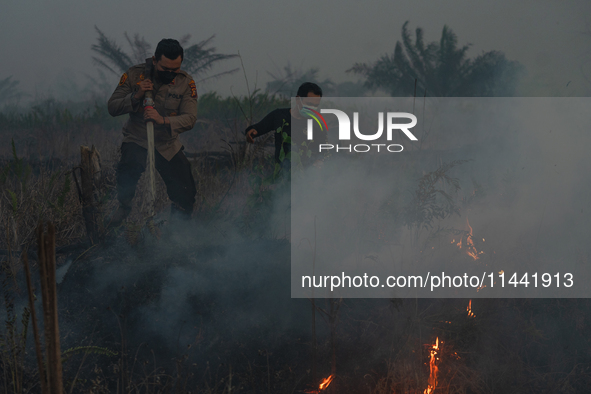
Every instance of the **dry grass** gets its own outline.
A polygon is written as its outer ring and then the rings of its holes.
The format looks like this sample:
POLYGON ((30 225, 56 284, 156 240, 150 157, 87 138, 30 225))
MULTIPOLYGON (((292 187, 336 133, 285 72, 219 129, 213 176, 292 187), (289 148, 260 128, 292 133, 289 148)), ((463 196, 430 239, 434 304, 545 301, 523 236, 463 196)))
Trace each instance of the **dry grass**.
MULTIPOLYGON (((429 347, 438 336, 442 342, 436 393, 579 392, 591 383, 589 341, 585 333, 591 327, 589 320, 590 304, 585 300, 479 300, 474 306, 476 318, 466 316, 464 300, 393 300, 387 308, 368 303, 362 306, 364 316, 354 315, 355 302, 346 301, 329 325, 319 328, 318 361, 325 373, 333 365, 332 356, 336 354, 336 379, 326 393, 347 392, 419 394, 426 390, 429 374, 429 347), (564 350, 575 343, 579 341, 577 350, 564 350), (552 325, 558 316, 563 326, 552 325)), ((19 311, 15 299, 19 294, 17 283, 21 271, 20 252, 33 247, 34 231, 40 219, 55 223, 57 247, 85 240, 85 229, 72 169, 77 165, 79 144, 96 145, 102 156, 104 184, 100 193, 102 217, 106 218, 115 208, 115 169, 118 158, 120 131, 78 121, 54 119, 53 123, 37 127, 34 122, 15 141, 15 150, 5 148, 0 154, 4 159, 0 166, 0 245, 4 283, 4 308, 8 317, 2 330, 3 350, 1 364, 4 374, 1 389, 7 392, 35 392, 37 377, 25 358, 26 342, 19 346, 27 311, 19 311)), ((262 348, 258 357, 236 359, 232 365, 194 365, 186 355, 174 360, 139 360, 135 348, 115 356, 87 352, 75 355, 65 364, 67 373, 66 389, 72 392, 119 393, 295 393, 311 386, 310 357, 305 351, 288 364, 275 364, 273 352, 262 348)), ((254 146, 240 143, 247 120, 233 113, 198 125, 204 134, 217 136, 217 140, 206 143, 195 136, 187 135, 185 151, 190 158, 197 187, 197 200, 193 220, 205 223, 215 220, 227 221, 248 239, 254 238, 255 218, 263 215, 275 187, 259 181, 273 169, 263 140, 254 146), (199 150, 207 154, 194 155, 199 150)), ((138 233, 147 218, 146 175, 140 179, 127 228, 138 233)), ((163 181, 157 176, 156 211, 160 220, 167 220, 169 203, 163 181)), ((11 147, 11 139, 3 133, 0 146, 11 147)), ((588 266, 590 256, 581 251, 581 266, 588 266)), ((415 226, 425 223, 417 220, 415 226)))

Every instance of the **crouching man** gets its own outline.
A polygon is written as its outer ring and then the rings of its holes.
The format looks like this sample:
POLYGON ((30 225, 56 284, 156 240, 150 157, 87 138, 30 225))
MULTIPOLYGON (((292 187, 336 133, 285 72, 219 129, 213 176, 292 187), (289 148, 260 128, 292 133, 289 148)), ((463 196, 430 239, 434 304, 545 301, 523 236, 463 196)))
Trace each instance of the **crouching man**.
POLYGON ((123 142, 121 148, 121 158, 118 164, 116 177, 119 206, 111 220, 110 227, 118 227, 129 214, 136 187, 141 175, 145 171, 148 147, 146 125, 147 120, 154 121, 155 166, 166 185, 168 196, 172 202, 171 215, 186 218, 190 218, 195 200, 196 189, 189 161, 183 153, 183 147, 179 139, 179 134, 193 128, 196 122, 197 108, 197 95, 195 83, 191 76, 180 69, 183 58, 183 49, 178 41, 173 39, 163 39, 158 43, 154 56, 143 64, 135 65, 123 74, 117 87, 108 102, 108 110, 111 116, 129 114, 129 118, 123 127, 123 142), (154 104, 153 108, 143 108, 144 95, 148 90, 153 92, 154 104))

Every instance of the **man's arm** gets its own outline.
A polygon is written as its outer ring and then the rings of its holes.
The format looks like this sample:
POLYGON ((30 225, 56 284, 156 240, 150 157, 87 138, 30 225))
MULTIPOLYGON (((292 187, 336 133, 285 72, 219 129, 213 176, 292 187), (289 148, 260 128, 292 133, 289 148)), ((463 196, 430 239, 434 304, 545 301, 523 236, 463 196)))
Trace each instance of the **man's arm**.
POLYGON ((191 130, 195 125, 197 117, 197 94, 194 80, 191 80, 186 89, 181 100, 178 115, 169 117, 166 117, 165 123, 170 127, 171 136, 174 136, 186 131, 191 130))
POLYGON ((137 93, 131 84, 129 76, 129 71, 123 74, 117 87, 108 101, 108 111, 111 116, 117 116, 137 111, 140 107, 140 100, 132 100, 132 97, 137 93))
POLYGON ((245 131, 246 136, 248 141, 252 143, 255 141, 250 141, 254 138, 259 137, 277 129, 276 115, 278 110, 274 110, 268 114, 259 122, 255 124, 248 127, 245 131))

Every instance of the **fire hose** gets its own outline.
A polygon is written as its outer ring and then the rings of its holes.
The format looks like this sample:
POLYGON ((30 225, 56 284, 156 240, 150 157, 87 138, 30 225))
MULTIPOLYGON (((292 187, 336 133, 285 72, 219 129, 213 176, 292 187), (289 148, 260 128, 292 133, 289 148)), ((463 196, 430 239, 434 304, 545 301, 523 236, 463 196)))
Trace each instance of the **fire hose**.
MULTIPOLYGON (((149 191, 148 204, 149 204, 148 211, 149 216, 153 217, 154 213, 155 191, 155 163, 154 140, 154 126, 153 121, 147 121, 146 124, 148 149, 147 162, 149 181, 149 186, 148 187, 149 191)), ((154 102, 151 91, 147 91, 145 94, 144 105, 144 109, 153 108, 154 102)))
MULTIPOLYGON (((149 230, 154 234, 155 228, 153 220, 154 215, 155 195, 155 158, 154 135, 154 122, 150 120, 146 122, 148 153, 147 156, 147 167, 149 179, 148 182, 149 183, 148 188, 149 193, 148 200, 148 217, 146 224, 149 230)), ((153 91, 146 91, 144 97, 144 101, 143 103, 144 109, 153 108, 154 106, 153 91)), ((151 63, 151 58, 146 63, 146 75, 152 76, 153 65, 151 63)))

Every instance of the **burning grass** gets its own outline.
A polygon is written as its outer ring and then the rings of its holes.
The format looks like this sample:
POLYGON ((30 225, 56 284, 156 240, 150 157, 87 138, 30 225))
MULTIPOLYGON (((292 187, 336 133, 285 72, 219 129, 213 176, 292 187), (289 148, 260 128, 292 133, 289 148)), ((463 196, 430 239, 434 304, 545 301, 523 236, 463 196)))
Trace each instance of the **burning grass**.
MULTIPOLYGON (((140 183, 126 232, 97 246, 84 245, 85 234, 78 194, 72 173, 71 148, 49 150, 62 153, 60 161, 33 155, 32 144, 21 150, 23 139, 4 155, 1 198, 2 284, 4 326, 0 329, 1 385, 3 392, 38 392, 38 379, 34 366, 20 259, 22 250, 34 250, 33 232, 40 218, 55 223, 58 265, 64 275, 58 287, 64 366, 65 386, 73 392, 115 393, 361 393, 388 394, 584 392, 591 383, 590 303, 586 300, 518 299, 333 299, 309 301, 289 298, 289 238, 273 211, 278 185, 267 182, 272 168, 262 145, 252 149, 237 143, 242 124, 233 115, 198 125, 205 130, 217 130, 227 138, 225 154, 212 148, 225 162, 200 154, 191 158, 198 191, 195 219, 183 227, 167 222, 168 199, 161 179, 157 187, 157 222, 163 226, 160 241, 145 230, 145 178, 140 183), (312 316, 318 317, 312 334, 312 316)), ((478 221, 478 192, 462 200, 458 181, 448 172, 468 162, 456 158, 443 165, 432 166, 432 156, 426 153, 415 161, 429 164, 427 172, 406 162, 405 169, 413 172, 408 189, 416 191, 409 198, 402 193, 393 196, 382 209, 382 220, 371 235, 383 244, 394 226, 398 235, 408 226, 412 247, 403 257, 417 265, 444 249, 464 264, 494 266, 503 250, 478 221)), ((103 179, 101 213, 106 217, 114 208, 114 169, 118 154, 114 146, 103 145, 103 179)), ((581 265, 589 264, 588 254, 581 250, 581 265)), ((194 154, 196 145, 188 144, 186 152, 194 154)), ((33 272, 38 268, 32 252, 33 272)), ((261 111, 268 103, 261 99, 261 111)), ((68 139, 60 137, 57 146, 68 139)))

